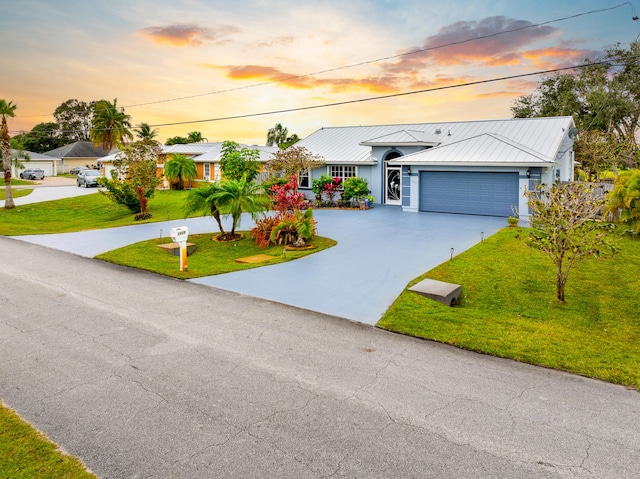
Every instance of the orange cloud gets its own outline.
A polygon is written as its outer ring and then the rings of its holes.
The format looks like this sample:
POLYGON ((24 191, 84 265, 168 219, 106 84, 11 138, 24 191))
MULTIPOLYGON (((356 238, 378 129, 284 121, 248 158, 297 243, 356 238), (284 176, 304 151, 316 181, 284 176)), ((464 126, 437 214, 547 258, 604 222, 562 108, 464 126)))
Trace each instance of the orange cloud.
POLYGON ((220 69, 226 71, 228 77, 237 80, 251 80, 257 82, 276 82, 283 86, 296 89, 328 88, 331 92, 340 92, 358 90, 382 93, 398 92, 398 79, 392 76, 369 77, 357 79, 349 78, 335 78, 323 79, 310 76, 300 76, 295 74, 284 72, 274 67, 254 65, 234 66, 219 66, 204 64, 205 68, 220 69))
POLYGON ((173 46, 200 46, 207 42, 211 42, 220 43, 224 42, 224 38, 238 32, 237 28, 230 26, 218 26, 214 29, 187 24, 176 24, 164 26, 150 27, 139 30, 137 33, 142 36, 160 44, 165 44, 173 46))

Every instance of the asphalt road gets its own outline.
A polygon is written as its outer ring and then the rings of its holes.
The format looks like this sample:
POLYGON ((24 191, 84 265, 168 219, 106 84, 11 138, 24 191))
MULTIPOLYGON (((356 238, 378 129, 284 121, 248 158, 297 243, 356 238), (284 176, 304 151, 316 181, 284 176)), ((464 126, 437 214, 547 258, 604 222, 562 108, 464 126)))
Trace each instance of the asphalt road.
POLYGON ((637 478, 640 461, 640 393, 618 386, 388 333, 362 324, 212 288, 132 270, 0 236, 0 398, 67 451, 78 456, 102 478, 329 478, 637 478))

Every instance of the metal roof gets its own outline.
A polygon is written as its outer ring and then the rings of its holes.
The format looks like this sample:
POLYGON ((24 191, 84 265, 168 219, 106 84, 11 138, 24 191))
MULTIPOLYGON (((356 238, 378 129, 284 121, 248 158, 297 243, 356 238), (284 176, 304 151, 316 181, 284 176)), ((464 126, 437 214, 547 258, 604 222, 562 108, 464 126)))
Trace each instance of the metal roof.
MULTIPOLYGON (((220 161, 223 143, 219 142, 209 147, 207 151, 200 155, 193 158, 196 162, 211 162, 211 163, 220 161)), ((261 162, 265 162, 271 159, 274 153, 280 149, 276 147, 262 146, 241 144, 240 147, 259 151, 259 156, 257 160, 261 162)))
POLYGON ((416 145, 427 146, 434 146, 440 144, 440 140, 434 136, 428 133, 420 131, 411 131, 404 130, 400 131, 362 142, 361 145, 370 146, 412 146, 416 145))
POLYGON ((450 164, 454 165, 469 164, 516 166, 538 166, 555 164, 554 159, 545 156, 522 145, 496 134, 485 133, 481 135, 407 155, 389 161, 389 163, 406 164, 450 164))
MULTIPOLYGON (((411 132, 421 132, 437 139, 440 148, 449 144, 491 133, 507 141, 520 146, 545 158, 555 158, 568 129, 575 125, 571 116, 563 117, 533 118, 430 123, 322 128, 295 144, 306 148, 313 153, 322 156, 327 163, 345 163, 368 164, 376 163, 377 159, 372 156, 372 147, 361 143, 391 135, 400 134, 404 131, 411 132)), ((483 147, 482 142, 476 142, 477 147, 483 147)), ((466 160, 473 162, 475 157, 470 157, 466 160)))

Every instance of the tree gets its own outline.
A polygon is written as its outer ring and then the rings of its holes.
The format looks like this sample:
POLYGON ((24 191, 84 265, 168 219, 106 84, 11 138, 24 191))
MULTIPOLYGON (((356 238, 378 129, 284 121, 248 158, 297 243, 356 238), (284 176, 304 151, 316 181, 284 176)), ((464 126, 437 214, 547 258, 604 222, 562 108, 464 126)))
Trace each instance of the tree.
POLYGON ((640 171, 639 169, 621 171, 614 183, 614 189, 609 193, 605 213, 612 215, 614 217, 619 217, 619 221, 628 227, 626 232, 636 236, 640 233, 640 171))
POLYGON ((222 237, 226 236, 221 219, 221 214, 216 203, 216 195, 220 190, 220 182, 214 182, 202 187, 192 189, 187 195, 183 209, 185 216, 186 217, 193 213, 200 212, 209 212, 217 222, 222 237))
POLYGON ((123 108, 117 107, 117 99, 114 99, 113 103, 106 100, 101 100, 96 103, 94 107, 94 115, 92 121, 92 128, 90 133, 90 137, 95 146, 101 145, 104 151, 110 151, 121 143, 125 144, 129 141, 133 140, 133 135, 130 130, 131 126, 130 121, 130 116, 125 113, 123 108))
POLYGON ((89 141, 95 102, 88 103, 74 99, 69 99, 57 107, 53 114, 55 118, 60 131, 61 141, 62 145, 78 141, 89 141))
POLYGON ((261 169, 261 165, 257 160, 260 154, 259 150, 242 147, 237 143, 232 141, 225 141, 222 146, 220 165, 221 171, 224 178, 239 181, 246 176, 248 181, 251 182, 256 178, 261 169))
MULTIPOLYGON (((281 150, 274 153, 271 159, 265 164, 265 169, 273 174, 282 173, 286 178, 290 178, 295 175, 299 179, 301 174, 310 170, 324 166, 326 164, 324 160, 321 156, 313 154, 304 147, 298 147, 294 146, 285 150, 281 150)), ((297 190, 297 182, 296 184, 296 192, 297 190)))
POLYGON ((172 186, 177 190, 184 190, 184 181, 193 179, 197 176, 196 164, 193 159, 182 154, 172 154, 172 159, 167 162, 164 166, 164 173, 166 178, 170 181, 175 182, 172 186))
POLYGON ((197 131, 192 131, 194 132, 189 132, 187 137, 188 143, 197 143, 206 142, 207 138, 202 137, 202 136, 201 132, 197 131))
POLYGON ((571 268, 578 261, 586 257, 604 257, 615 254, 617 250, 609 237, 614 225, 601 221, 600 216, 605 200, 596 196, 594 190, 587 185, 576 183, 556 183, 551 186, 542 185, 535 191, 525 192, 531 212, 530 220, 531 230, 523 236, 524 243, 540 250, 552 260, 556 268, 556 295, 559 302, 565 303, 565 288, 571 268))
POLYGON ((266 146, 278 146, 286 141, 288 134, 288 129, 278 122, 274 127, 269 129, 267 135, 267 139, 266 146))
POLYGON ((165 142, 165 145, 186 144, 190 143, 189 142, 189 139, 185 137, 176 136, 168 138, 165 142))
POLYGON ((151 140, 156 141, 155 139, 159 133, 157 129, 152 130, 149 124, 144 122, 140 123, 136 129, 134 129, 134 133, 139 140, 151 140))
POLYGON ((11 155, 10 138, 8 130, 7 117, 14 117, 17 106, 11 101, 8 102, 4 99, 0 99, 0 114, 1 118, 0 139, 2 158, 2 162, 4 174, 5 192, 5 209, 11 209, 15 207, 11 186, 11 155))
POLYGON ((106 188, 104 194, 116 203, 126 206, 131 211, 136 214, 135 220, 151 218, 151 214, 145 211, 147 201, 153 197, 159 181, 156 173, 158 156, 161 152, 160 145, 150 140, 140 140, 140 141, 124 145, 122 151, 118 153, 114 162, 116 169, 112 173, 112 179, 100 178, 99 183, 106 188))
POLYGON ((39 153, 43 153, 57 148, 65 144, 61 135, 58 124, 50 122, 36 124, 29 132, 20 135, 20 141, 25 150, 39 153))
POLYGON ((269 203, 269 199, 267 195, 262 192, 262 188, 249 180, 247 174, 239 180, 233 179, 225 179, 219 182, 218 187, 218 191, 214 194, 212 199, 215 203, 220 211, 224 215, 230 215, 232 218, 232 227, 231 232, 222 239, 227 240, 232 240, 237 239, 235 231, 240 222, 242 213, 247 211, 255 219, 266 210, 269 203))

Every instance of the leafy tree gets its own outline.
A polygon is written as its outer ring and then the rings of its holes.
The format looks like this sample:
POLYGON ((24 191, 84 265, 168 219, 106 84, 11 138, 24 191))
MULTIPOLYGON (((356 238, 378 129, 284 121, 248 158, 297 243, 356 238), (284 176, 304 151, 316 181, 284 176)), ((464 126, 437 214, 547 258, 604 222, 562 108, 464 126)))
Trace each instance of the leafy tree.
MULTIPOLYGON (((274 153, 272 158, 265 165, 266 170, 274 174, 282 173, 287 179, 296 176, 298 179, 302 173, 317 168, 324 166, 326 164, 324 160, 321 156, 313 154, 304 147, 298 147, 294 146, 285 150, 281 150, 274 153)), ((296 192, 297 190, 297 181, 296 183, 296 192)))
POLYGON ((8 102, 4 99, 0 99, 0 114, 1 118, 0 137, 0 149, 2 156, 2 162, 4 174, 5 192, 5 209, 11 209, 15 207, 15 204, 13 198, 11 184, 11 155, 10 138, 8 130, 7 117, 14 117, 17 106, 11 101, 8 102))
POLYGON ((188 143, 197 143, 206 142, 207 138, 202 137, 202 136, 201 132, 197 131, 192 131, 194 132, 189 132, 187 137, 188 143))
POLYGON ((586 257, 603 257, 617 253, 617 249, 610 239, 610 234, 614 226, 599 219, 605 200, 596 196, 594 190, 585 184, 571 183, 556 183, 551 186, 542 185, 535 191, 525 192, 531 212, 530 220, 531 230, 523 236, 524 243, 540 250, 552 260, 556 268, 556 295, 560 302, 565 303, 565 288, 571 268, 578 261, 586 257))
POLYGON ((221 219, 221 214, 216 202, 216 195, 220 190, 220 182, 213 182, 201 187, 193 189, 187 195, 183 209, 185 216, 186 217, 193 213, 200 212, 209 212, 213 216, 217 223, 222 237, 226 236, 221 219))
POLYGON ((166 177, 169 181, 176 182, 171 186, 177 190, 184 190, 184 180, 191 180, 195 178, 197 174, 196 164, 193 159, 182 154, 172 154, 172 159, 167 162, 164 166, 164 172, 166 177))
POLYGON ((143 205, 141 199, 145 197, 147 201, 153 197, 159 181, 156 173, 158 156, 161 152, 160 146, 155 142, 148 140, 140 140, 140 141, 124 145, 122 151, 118 153, 114 162, 116 168, 112 173, 112 179, 102 178, 98 182, 107 189, 104 194, 116 203, 126 206, 134 213, 138 213, 135 219, 145 219, 152 216, 142 209, 146 206, 146 200, 143 205))
POLYGON ((267 139, 266 146, 278 146, 286 141, 288 134, 288 129, 278 122, 274 127, 269 129, 267 135, 267 139))
POLYGON ((90 138, 95 146, 101 145, 105 151, 110 151, 115 147, 121 143, 125 144, 129 141, 133 140, 133 135, 130 130, 131 126, 130 121, 130 116, 125 113, 123 108, 117 106, 117 99, 113 99, 113 103, 106 100, 101 100, 96 103, 94 107, 94 115, 92 119, 92 128, 90 134, 90 138))
POLYGON ((186 144, 190 143, 189 142, 189 139, 185 137, 176 136, 168 138, 165 142, 165 145, 186 144))
POLYGON ((139 140, 151 140, 156 141, 155 139, 158 134, 158 130, 154 129, 152 130, 149 124, 144 122, 140 123, 136 129, 134 129, 134 133, 139 140))
POLYGON ((240 180, 232 179, 224 179, 218 183, 219 190, 214 194, 212 199, 215 203, 220 211, 224 215, 230 215, 232 218, 232 227, 231 232, 221 239, 232 240, 237 238, 235 231, 240 222, 242 213, 245 212, 250 213, 254 219, 258 218, 260 213, 266 211, 269 201, 268 196, 264 194, 262 188, 249 180, 248 175, 244 175, 240 180))
POLYGON ((614 183, 614 189, 609 193, 605 213, 609 214, 615 217, 619 216, 619 221, 628 227, 627 232, 637 236, 640 232, 640 171, 639 169, 621 171, 614 183))
POLYGON ((25 150, 39 153, 43 153, 57 148, 65 144, 63 137, 61 136, 58 124, 51 122, 41 123, 36 125, 28 132, 20 135, 20 141, 25 150))
POLYGON ((88 103, 74 99, 69 99, 57 107, 53 114, 59 128, 62 145, 78 141, 88 141, 90 138, 90 134, 92 126, 92 119, 96 101, 88 103))
POLYGON ((258 159, 260 154, 259 150, 242 147, 237 143, 232 141, 225 141, 222 146, 220 165, 221 171, 224 178, 239 181, 246 176, 249 183, 256 178, 261 169, 261 165, 258 159))

